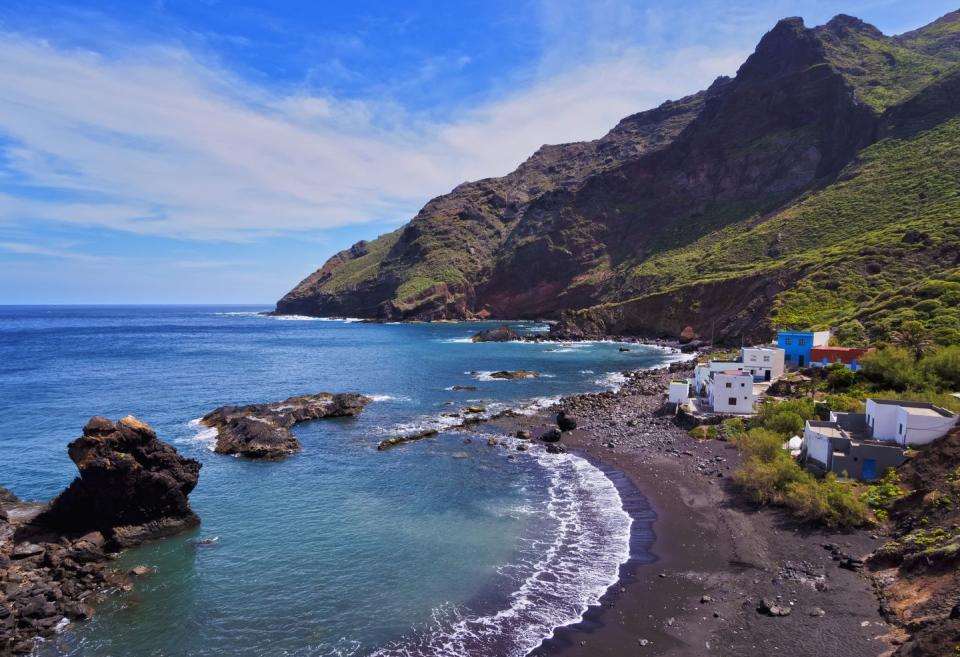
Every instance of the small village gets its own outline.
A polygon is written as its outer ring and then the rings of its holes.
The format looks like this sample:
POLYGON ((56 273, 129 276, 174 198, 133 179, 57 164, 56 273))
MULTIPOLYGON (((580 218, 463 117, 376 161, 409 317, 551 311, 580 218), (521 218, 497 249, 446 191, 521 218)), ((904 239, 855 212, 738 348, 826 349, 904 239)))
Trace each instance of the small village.
MULTIPOLYGON (((706 360, 697 364, 690 378, 670 381, 667 397, 678 413, 685 413, 709 425, 725 420, 752 418, 768 403, 812 392, 811 378, 803 372, 844 369, 854 373, 861 370, 863 357, 877 352, 873 347, 831 346, 831 331, 779 331, 775 344, 742 347, 734 358, 706 360)), ((833 473, 839 477, 867 482, 879 479, 889 470, 905 463, 910 450, 927 445, 949 433, 956 425, 960 416, 931 402, 867 397, 861 411, 835 410, 813 400, 823 419, 805 419, 802 430, 785 442, 782 448, 813 474, 833 473)))

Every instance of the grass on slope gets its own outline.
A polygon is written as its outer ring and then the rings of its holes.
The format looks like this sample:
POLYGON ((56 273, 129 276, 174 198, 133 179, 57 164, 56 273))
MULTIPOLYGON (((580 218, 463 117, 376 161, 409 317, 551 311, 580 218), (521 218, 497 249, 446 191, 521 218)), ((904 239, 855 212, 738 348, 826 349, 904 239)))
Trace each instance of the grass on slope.
POLYGON ((656 255, 628 272, 635 289, 672 289, 698 282, 712 281, 777 270, 801 272, 800 282, 779 297, 772 314, 775 327, 828 327, 853 318, 864 308, 863 320, 886 331, 910 315, 937 327, 941 341, 960 329, 951 302, 952 288, 931 282, 909 312, 892 300, 901 297, 913 298, 909 287, 927 279, 950 278, 960 240, 960 118, 954 118, 935 128, 906 139, 888 138, 870 147, 830 186, 811 194, 765 221, 758 215, 725 228, 678 249, 656 255))
POLYGON ((378 268, 399 238, 401 231, 397 230, 367 243, 367 253, 361 257, 347 261, 336 268, 331 278, 323 285, 325 292, 334 293, 352 289, 361 282, 375 276, 378 268))
POLYGON ((908 48, 885 36, 865 31, 849 32, 845 39, 830 38, 829 33, 822 34, 822 40, 828 57, 835 67, 842 72, 854 87, 859 98, 879 112, 899 102, 916 91, 929 84, 950 67, 950 63, 943 58, 908 48))

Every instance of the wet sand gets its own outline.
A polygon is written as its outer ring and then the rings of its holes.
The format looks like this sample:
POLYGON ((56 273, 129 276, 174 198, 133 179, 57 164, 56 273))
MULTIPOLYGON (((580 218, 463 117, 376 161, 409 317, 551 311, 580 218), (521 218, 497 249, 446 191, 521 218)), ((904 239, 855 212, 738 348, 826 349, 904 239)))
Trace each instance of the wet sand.
MULTIPOLYGON (((621 568, 621 581, 609 590, 599 606, 590 609, 581 623, 561 629, 532 654, 544 657, 591 657, 636 655, 811 656, 875 657, 893 651, 890 639, 894 631, 879 615, 879 605, 868 576, 845 568, 825 544, 832 544, 848 556, 863 557, 881 540, 866 531, 843 533, 810 530, 776 509, 757 509, 740 498, 729 478, 739 461, 735 448, 723 441, 696 441, 655 410, 661 406, 667 373, 654 373, 630 380, 618 394, 581 396, 568 400, 581 425, 562 439, 566 448, 599 464, 614 477, 631 512, 631 487, 642 494, 641 522, 634 522, 635 531, 653 532, 653 562, 632 562, 621 568), (791 608, 789 616, 771 617, 756 611, 761 597, 791 608)), ((524 427, 536 435, 551 425, 552 416, 502 419, 490 427, 508 433, 524 427)), ((642 543, 650 536, 634 537, 642 543)))

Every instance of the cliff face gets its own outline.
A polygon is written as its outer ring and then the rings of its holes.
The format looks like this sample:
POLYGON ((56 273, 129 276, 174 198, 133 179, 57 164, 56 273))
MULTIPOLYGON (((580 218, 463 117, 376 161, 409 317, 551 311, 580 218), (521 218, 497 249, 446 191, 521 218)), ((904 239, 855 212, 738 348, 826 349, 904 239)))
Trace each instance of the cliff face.
MULTIPOLYGON (((950 156, 950 134, 926 134, 952 124, 959 107, 954 94, 959 22, 952 14, 923 29, 893 39, 855 18, 840 15, 824 26, 808 30, 799 18, 783 20, 764 37, 733 79, 719 78, 708 90, 625 119, 601 140, 542 148, 509 176, 467 183, 428 203, 413 221, 397 231, 336 255, 277 303, 279 313, 358 316, 388 319, 430 319, 484 317, 527 318, 564 315, 566 328, 674 335, 687 326, 722 337, 770 332, 771 322, 851 321, 869 300, 835 299, 835 318, 806 318, 779 311, 787 294, 813 277, 816 262, 837 246, 825 233, 845 238, 859 226, 881 231, 897 224, 880 242, 896 244, 927 200, 909 192, 885 207, 854 207, 859 185, 879 179, 897 167, 890 145, 901 147, 917 166, 932 166, 920 145, 904 146, 911 140, 925 140, 950 156), (834 227, 823 218, 835 214, 834 227)), ((942 180, 943 214, 960 207, 945 191, 952 181, 942 180)))

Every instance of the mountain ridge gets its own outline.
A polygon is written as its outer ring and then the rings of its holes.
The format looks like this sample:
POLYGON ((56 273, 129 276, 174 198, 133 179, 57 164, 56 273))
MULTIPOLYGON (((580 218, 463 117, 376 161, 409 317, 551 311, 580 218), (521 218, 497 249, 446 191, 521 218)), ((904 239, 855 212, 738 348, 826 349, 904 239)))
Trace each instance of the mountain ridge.
MULTIPOLYGON (((808 29, 798 17, 780 20, 732 78, 720 78, 706 90, 626 118, 600 140, 542 147, 508 176, 465 183, 428 203, 409 224, 372 242, 362 242, 338 254, 278 302, 277 313, 360 316, 378 319, 434 319, 563 317, 562 330, 569 334, 626 333, 676 335, 688 325, 699 335, 764 337, 788 315, 777 311, 811 272, 790 262, 792 243, 767 227, 779 223, 788 235, 803 228, 785 221, 826 191, 859 178, 858 159, 882 140, 912 139, 955 118, 960 25, 957 11, 913 32, 891 38, 859 19, 841 14, 822 26, 808 29), (752 258, 754 266, 733 273, 708 244, 722 243, 732 226, 750 237, 732 259, 752 258), (749 298, 731 292, 750 290, 749 298)), ((829 321, 863 321, 855 306, 829 321)), ((960 203, 950 196, 950 217, 960 203)))

